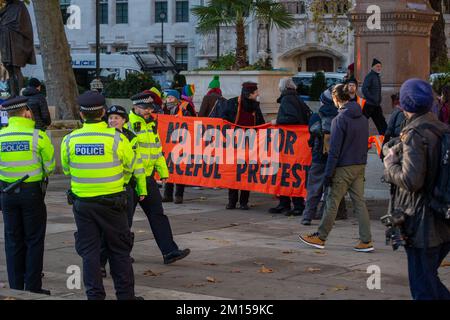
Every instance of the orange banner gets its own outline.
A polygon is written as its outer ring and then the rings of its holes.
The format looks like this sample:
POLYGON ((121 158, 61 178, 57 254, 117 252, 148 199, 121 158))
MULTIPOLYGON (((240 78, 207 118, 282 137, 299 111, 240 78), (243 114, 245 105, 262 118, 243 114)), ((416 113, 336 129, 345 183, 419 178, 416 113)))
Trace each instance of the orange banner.
POLYGON ((307 176, 312 160, 311 151, 308 145, 309 134, 307 126, 292 125, 278 126, 267 124, 256 127, 240 127, 221 119, 213 118, 180 117, 165 115, 158 115, 158 129, 170 174, 169 182, 196 186, 213 187, 246 190, 269 194, 299 197, 306 197, 306 184, 307 176))

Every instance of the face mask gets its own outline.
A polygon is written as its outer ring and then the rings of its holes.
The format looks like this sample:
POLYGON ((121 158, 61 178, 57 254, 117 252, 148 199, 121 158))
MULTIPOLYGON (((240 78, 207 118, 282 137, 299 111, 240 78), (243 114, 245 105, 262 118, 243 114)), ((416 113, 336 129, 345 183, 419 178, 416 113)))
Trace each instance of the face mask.
POLYGON ((260 96, 257 96, 256 99, 257 102, 260 102, 261 98, 260 100, 260 96))
POLYGON ((166 103, 166 107, 170 110, 172 110, 178 106, 177 103, 173 102, 169 103, 166 103))

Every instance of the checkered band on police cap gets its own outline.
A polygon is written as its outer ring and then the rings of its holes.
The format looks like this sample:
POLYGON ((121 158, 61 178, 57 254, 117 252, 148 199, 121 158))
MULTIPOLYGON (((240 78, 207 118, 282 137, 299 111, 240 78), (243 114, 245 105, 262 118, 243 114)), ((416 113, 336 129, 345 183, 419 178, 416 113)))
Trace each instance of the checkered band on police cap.
POLYGON ((18 109, 25 107, 28 107, 27 103, 28 99, 27 97, 20 96, 18 97, 11 98, 3 102, 1 106, 2 106, 2 110, 6 111, 10 111, 18 109))
POLYGON ((105 104, 105 99, 103 95, 96 91, 86 91, 86 92, 79 96, 77 100, 77 102, 80 107, 80 111, 95 111, 103 109, 105 104))

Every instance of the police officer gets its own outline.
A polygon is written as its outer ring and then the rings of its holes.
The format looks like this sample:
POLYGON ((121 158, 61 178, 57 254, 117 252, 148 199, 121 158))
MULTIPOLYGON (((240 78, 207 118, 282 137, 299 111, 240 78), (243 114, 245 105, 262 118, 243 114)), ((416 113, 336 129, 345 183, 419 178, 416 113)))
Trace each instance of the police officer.
MULTIPOLYGON (((133 170, 132 174, 127 172, 124 177, 127 197, 127 212, 129 229, 131 229, 132 225, 134 212, 135 210, 136 196, 138 196, 141 202, 147 194, 145 170, 144 170, 141 156, 140 156, 138 140, 136 135, 123 126, 128 122, 128 115, 126 109, 118 105, 113 105, 106 111, 106 118, 110 128, 115 128, 121 132, 130 142, 135 155, 133 170)), ((105 266, 108 254, 106 246, 102 246, 102 274, 104 278, 106 274, 105 266)), ((133 243, 134 241, 134 233, 131 233, 133 243)))
MULTIPOLYGON (((131 97, 134 107, 130 112, 128 127, 133 133, 137 135, 141 155, 146 176, 147 191, 149 195, 139 202, 148 219, 157 244, 163 255, 164 263, 169 264, 184 258, 190 253, 190 249, 179 250, 178 245, 174 242, 171 227, 168 218, 164 213, 161 197, 158 186, 154 178, 155 171, 157 171, 161 179, 164 181, 168 178, 169 174, 165 158, 162 152, 162 148, 157 130, 157 125, 152 115, 153 110, 156 108, 154 103, 155 93, 147 90, 131 97)), ((134 209, 138 203, 135 201, 134 209)))
POLYGON ((88 91, 78 97, 81 116, 84 120, 83 127, 64 137, 61 147, 61 153, 62 165, 64 173, 71 176, 71 188, 70 193, 73 200, 73 210, 77 227, 76 239, 76 250, 83 260, 84 284, 88 300, 105 300, 105 292, 102 281, 100 258, 101 243, 103 238, 108 248, 108 256, 117 299, 122 300, 131 300, 136 299, 134 291, 134 277, 130 255, 132 245, 126 210, 126 195, 124 191, 124 176, 132 172, 133 162, 135 155, 127 138, 114 128, 108 128, 106 123, 101 120, 105 113, 104 105, 106 99, 96 91, 88 91))
POLYGON ((8 100, 2 104, 4 110, 8 112, 9 120, 9 126, 3 129, 0 134, 0 182, 3 190, 27 175, 30 176, 14 190, 8 193, 3 192, 1 196, 5 234, 5 241, 6 257, 9 285, 11 289, 23 290, 50 295, 50 291, 42 289, 41 275, 43 267, 44 244, 47 216, 44 201, 43 180, 52 173, 55 167, 54 149, 49 138, 45 132, 35 129, 35 123, 32 119, 32 113, 27 104, 27 97, 17 97, 8 100))

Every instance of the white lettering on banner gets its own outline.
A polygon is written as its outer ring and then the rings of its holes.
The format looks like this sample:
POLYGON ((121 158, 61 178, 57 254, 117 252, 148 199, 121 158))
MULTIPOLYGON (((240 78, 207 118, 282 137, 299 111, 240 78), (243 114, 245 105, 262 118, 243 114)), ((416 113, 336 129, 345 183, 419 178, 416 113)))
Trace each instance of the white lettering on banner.
POLYGON ((70 275, 66 281, 66 285, 69 290, 80 290, 81 288, 81 270, 79 266, 75 265, 71 265, 67 268, 66 273, 70 275))
POLYGON ((367 269, 367 274, 371 274, 367 280, 366 284, 368 289, 370 290, 374 290, 375 289, 380 290, 381 288, 381 270, 379 266, 375 265, 369 265, 367 269))

